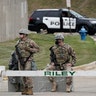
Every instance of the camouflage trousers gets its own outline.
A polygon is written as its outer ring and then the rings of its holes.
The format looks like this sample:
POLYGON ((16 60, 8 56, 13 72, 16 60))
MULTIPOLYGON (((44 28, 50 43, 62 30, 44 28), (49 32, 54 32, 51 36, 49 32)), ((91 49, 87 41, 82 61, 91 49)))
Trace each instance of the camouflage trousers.
MULTIPOLYGON (((61 66, 54 66, 50 64, 50 65, 47 66, 46 70, 59 70, 57 71, 61 70, 60 67, 61 66)), ((72 69, 71 65, 72 66, 70 63, 65 63, 67 64, 63 64, 62 68, 63 66, 63 70, 69 71, 73 70, 72 69)), ((68 86, 72 85, 72 77, 68 77, 70 76, 64 78, 66 79, 65 82, 66 80, 66 85, 70 85, 68 86)), ((55 78, 53 77, 49 77, 50 82, 55 82, 55 78)))
MULTIPOLYGON (((23 87, 26 88, 32 88, 33 86, 32 81, 32 77, 22 77, 23 87)), ((32 61, 30 60, 26 62, 25 66, 22 66, 21 64, 20 69, 23 70, 32 70, 32 61)))

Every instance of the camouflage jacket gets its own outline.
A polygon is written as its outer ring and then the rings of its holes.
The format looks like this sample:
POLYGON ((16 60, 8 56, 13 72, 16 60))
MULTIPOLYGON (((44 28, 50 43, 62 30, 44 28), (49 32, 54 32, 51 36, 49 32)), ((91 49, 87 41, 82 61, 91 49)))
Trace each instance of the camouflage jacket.
POLYGON ((38 52, 39 50, 39 46, 32 40, 28 38, 25 40, 19 40, 17 43, 17 47, 18 47, 22 57, 24 58, 28 58, 27 57, 31 55, 29 54, 33 54, 31 56, 32 59, 34 53, 38 52))
POLYGON ((69 63, 70 62, 73 66, 76 62, 76 57, 75 52, 71 46, 67 44, 62 45, 64 46, 59 46, 55 45, 50 48, 50 57, 52 63, 53 61, 56 65, 56 62, 58 64, 69 63))

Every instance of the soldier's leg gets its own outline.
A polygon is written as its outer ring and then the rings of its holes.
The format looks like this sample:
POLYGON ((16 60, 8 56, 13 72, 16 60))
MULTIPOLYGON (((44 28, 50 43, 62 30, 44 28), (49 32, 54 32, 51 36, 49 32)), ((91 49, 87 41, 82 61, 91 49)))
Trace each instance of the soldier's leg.
POLYGON ((20 81, 20 78, 16 77, 8 77, 10 83, 13 84, 14 88, 15 87, 16 92, 20 92, 21 88, 20 90, 20 82, 17 81, 20 81))
MULTIPOLYGON (((48 77, 49 81, 52 83, 52 87, 51 92, 55 92, 57 89, 57 84, 54 77, 48 77)), ((49 65, 48 65, 46 69, 47 70, 55 70, 55 66, 49 65)))
MULTIPOLYGON (((73 77, 69 76, 67 77, 66 78, 66 92, 71 92, 72 90, 72 78, 73 77)), ((65 66, 65 68, 67 71, 71 71, 72 70, 71 65, 71 63, 67 63, 65 66)))
POLYGON ((23 88, 23 86, 22 83, 23 85, 22 81, 23 83, 22 79, 21 81, 22 77, 16 77, 16 79, 17 85, 16 83, 17 88, 16 92, 22 92, 23 88))
MULTIPOLYGON (((32 90, 33 86, 32 81, 32 77, 25 77, 23 78, 24 84, 24 91, 21 93, 25 95, 25 94, 28 95, 33 95, 33 91, 32 90)), ((25 69, 23 70, 31 70, 32 64, 31 66, 31 61, 28 61, 25 66, 25 69)))
POLYGON ((25 83, 26 81, 25 86, 25 94, 28 95, 33 95, 32 87, 33 89, 32 82, 32 77, 28 77, 24 78, 26 79, 25 83))

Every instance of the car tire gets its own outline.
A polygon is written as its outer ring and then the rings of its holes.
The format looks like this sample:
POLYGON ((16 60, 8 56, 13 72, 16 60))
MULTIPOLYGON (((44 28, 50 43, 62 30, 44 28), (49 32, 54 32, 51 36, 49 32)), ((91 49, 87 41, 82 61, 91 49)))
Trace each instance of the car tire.
POLYGON ((48 29, 46 25, 39 25, 37 32, 37 33, 46 34, 48 33, 48 29))

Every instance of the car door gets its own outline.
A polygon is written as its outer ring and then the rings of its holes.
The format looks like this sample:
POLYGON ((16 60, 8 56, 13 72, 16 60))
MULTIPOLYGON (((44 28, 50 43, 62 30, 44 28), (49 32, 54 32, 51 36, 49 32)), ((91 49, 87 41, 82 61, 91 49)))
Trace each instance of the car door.
POLYGON ((45 15, 43 18, 43 23, 46 24, 49 29, 60 29, 60 17, 58 11, 49 11, 46 17, 45 15))
POLYGON ((62 28, 65 29, 75 29, 76 27, 76 18, 73 18, 71 14, 69 13, 67 12, 69 11, 62 11, 62 15, 61 13, 62 17, 62 28))

